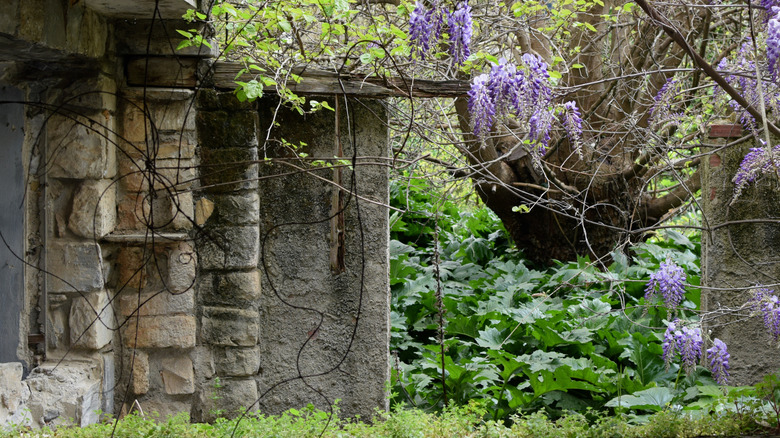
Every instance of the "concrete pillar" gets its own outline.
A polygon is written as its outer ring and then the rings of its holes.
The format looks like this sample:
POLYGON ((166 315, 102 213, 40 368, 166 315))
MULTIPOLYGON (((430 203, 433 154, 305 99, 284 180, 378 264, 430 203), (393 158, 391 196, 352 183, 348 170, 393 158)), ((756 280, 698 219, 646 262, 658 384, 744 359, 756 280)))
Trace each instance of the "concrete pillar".
MULTIPOLYGON (((739 198, 734 201, 734 185, 732 180, 749 148, 757 146, 753 139, 734 145, 728 145, 741 135, 735 134, 711 139, 713 145, 702 159, 702 222, 705 229, 702 234, 702 294, 703 326, 710 339, 719 338, 727 344, 731 356, 730 385, 743 385, 756 383, 766 375, 780 371, 780 359, 775 340, 768 335, 761 316, 742 306, 752 297, 747 289, 758 284, 780 284, 780 223, 759 222, 763 219, 777 219, 780 212, 780 192, 777 179, 772 176, 766 176, 743 191, 739 198)), ((729 130, 713 129, 712 134, 729 130)), ((769 287, 780 293, 779 286, 769 287)))
POLYGON ((274 98, 260 100, 261 155, 269 159, 260 164, 260 223, 261 251, 260 266, 263 271, 263 291, 260 322, 262 365, 258 376, 262 412, 274 413, 311 403, 323 410, 338 398, 342 416, 371 417, 374 408, 387 408, 385 385, 389 378, 388 344, 389 340, 388 215, 388 170, 381 162, 388 154, 387 113, 381 102, 350 99, 348 105, 338 96, 338 101, 328 100, 338 113, 325 110, 305 115, 278 107, 274 98), (349 163, 355 149, 359 160, 354 181, 349 163), (340 167, 336 169, 317 163, 317 159, 340 167), (294 147, 305 159, 294 159, 294 147))

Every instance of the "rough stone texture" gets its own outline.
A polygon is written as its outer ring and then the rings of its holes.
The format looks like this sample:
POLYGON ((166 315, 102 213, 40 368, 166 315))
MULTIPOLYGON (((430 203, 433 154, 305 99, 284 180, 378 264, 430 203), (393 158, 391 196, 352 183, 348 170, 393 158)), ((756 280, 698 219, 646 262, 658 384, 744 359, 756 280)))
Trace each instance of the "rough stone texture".
POLYGON ((151 213, 151 205, 148 198, 148 193, 128 193, 120 199, 117 208, 117 229, 122 230, 144 230, 149 228, 151 213))
POLYGON ((150 373, 149 359, 147 353, 139 350, 135 350, 135 356, 130 358, 132 370, 131 375, 131 389, 133 394, 140 395, 146 394, 150 388, 150 373))
POLYGON ((141 159, 131 160, 124 157, 119 163, 120 187, 129 193, 147 192, 152 189, 161 193, 166 193, 189 189, 196 179, 196 170, 191 160, 165 159, 158 159, 154 161, 154 167, 153 171, 149 169, 146 162, 141 159))
POLYGON ((199 392, 195 415, 201 421, 213 421, 218 417, 217 413, 222 412, 223 416, 231 418, 238 416, 249 408, 249 411, 256 411, 258 394, 257 383, 252 379, 220 379, 219 382, 211 381, 202 386, 199 392))
POLYGON ((201 337, 203 341, 212 345, 227 346, 254 346, 258 340, 258 328, 259 314, 255 311, 240 309, 216 307, 203 307, 203 316, 201 322, 201 337))
POLYGON ((95 423, 99 420, 98 412, 101 408, 101 366, 94 362, 84 362, 73 360, 58 363, 44 364, 35 369, 26 381, 32 393, 28 405, 33 424, 38 427, 63 425, 73 421, 81 427, 95 423))
POLYGON ((100 244, 85 242, 64 242, 56 241, 49 243, 47 264, 47 269, 51 274, 49 284, 49 292, 89 292, 102 290, 104 284, 102 254, 100 244))
POLYGON ((114 311, 111 304, 112 299, 110 292, 94 292, 75 298, 71 306, 69 319, 71 346, 96 350, 106 346, 111 342, 116 325, 114 318, 114 311))
POLYGON ((109 177, 116 171, 116 159, 113 147, 108 145, 106 139, 107 131, 99 127, 89 127, 88 122, 78 122, 61 115, 53 115, 47 123, 47 134, 49 139, 48 158, 51 162, 51 166, 48 172, 49 177, 85 179, 99 179, 109 177))
POLYGON ((172 131, 195 130, 194 112, 189 106, 189 101, 147 102, 148 112, 143 111, 143 104, 139 102, 132 102, 125 104, 122 115, 123 129, 123 138, 130 142, 143 142, 155 131, 172 131))
POLYGON ((119 249, 117 255, 118 287, 120 290, 131 289, 144 289, 147 284, 147 278, 145 266, 150 256, 142 247, 124 247, 119 249))
POLYGON ((185 192, 174 195, 169 199, 170 207, 170 228, 177 230, 189 230, 193 228, 194 216, 194 206, 192 192, 185 192))
POLYGON ((74 195, 72 210, 69 220, 69 229, 79 236, 89 238, 100 238, 112 232, 116 225, 117 214, 116 205, 116 185, 109 180, 103 179, 99 180, 84 180, 74 195))
POLYGON ((250 271, 240 271, 221 273, 205 276, 201 279, 200 296, 203 303, 209 305, 213 305, 238 306, 244 308, 256 308, 258 300, 261 294, 261 274, 259 270, 254 270, 250 271))
POLYGON ((197 201, 195 208, 195 223, 199 226, 203 226, 213 213, 215 207, 214 203, 210 200, 206 198, 202 198, 197 201))
POLYGON ((181 242, 177 247, 170 252, 168 260, 168 274, 167 289, 174 293, 179 293, 191 290, 195 283, 197 260, 195 251, 189 243, 181 242))
POLYGON ((247 348, 227 348, 215 350, 215 364, 216 374, 220 376, 230 376, 235 377, 256 375, 260 369, 261 361, 261 353, 259 347, 247 348))
POLYGON ((149 316, 133 318, 126 324, 123 335, 125 345, 132 348, 187 348, 194 347, 196 342, 196 320, 194 316, 188 315, 174 315, 172 316, 149 316))
POLYGON ((242 190, 251 190, 257 188, 257 166, 258 154, 256 148, 235 148, 213 149, 203 148, 201 152, 201 163, 200 172, 202 189, 208 193, 230 193, 242 190))
POLYGON ((255 192, 245 192, 245 193, 226 195, 214 195, 212 198, 214 209, 214 214, 209 216, 213 223, 219 223, 225 225, 236 225, 257 224, 259 219, 259 195, 255 192))
POLYGON ((174 136, 166 141, 161 140, 159 144, 151 144, 156 147, 153 151, 146 151, 147 146, 146 142, 140 142, 132 144, 132 146, 124 148, 125 152, 134 159, 149 157, 153 156, 157 159, 188 159, 193 158, 196 145, 187 138, 180 139, 178 134, 174 136))
POLYGON ((258 263, 259 239, 259 234, 257 226, 244 226, 240 227, 214 227, 206 228, 198 240, 198 257, 201 269, 211 270, 230 269, 251 269, 256 267, 258 263))
MULTIPOLYGON (((264 250, 266 272, 263 276, 263 293, 260 299, 262 368, 258 375, 260 393, 287 379, 259 402, 262 413, 274 413, 311 403, 326 409, 318 395, 295 378, 297 374, 294 364, 302 346, 307 343, 300 357, 301 372, 305 375, 325 373, 305 381, 324 393, 330 402, 340 398, 341 412, 346 416, 360 415, 369 419, 376 408, 387 408, 385 384, 389 379, 389 358, 388 209, 352 198, 345 213, 345 272, 331 271, 330 252, 338 240, 330 237, 334 187, 310 175, 300 174, 279 176, 259 181, 261 236, 278 225, 267 237, 264 250), (350 341, 356 322, 358 326, 350 351, 350 341), (320 316, 315 312, 322 312, 324 324, 317 330, 320 316), (357 207, 361 209, 361 222, 357 217, 357 207), (362 307, 357 307, 362 293, 362 307)), ((334 137, 334 113, 322 112, 304 117, 283 110, 275 117, 279 125, 272 133, 272 140, 282 138, 295 144, 302 141, 310 145, 306 152, 312 157, 334 157, 338 150, 334 137)), ((385 109, 379 103, 351 101, 353 127, 346 126, 346 114, 341 115, 341 143, 346 157, 351 156, 352 139, 347 135, 354 128, 358 156, 386 156, 388 152, 385 109)), ((357 185, 360 195, 386 204, 388 197, 388 177, 386 168, 357 165, 357 185)), ((275 103, 271 98, 260 101, 261 133, 271 124, 275 103)), ((261 165, 260 177, 282 174, 288 170, 277 166, 261 165)), ((270 148, 266 151, 269 157, 284 156, 285 150, 270 148)), ((327 179, 333 178, 334 171, 323 169, 313 171, 327 179)), ((342 177, 343 185, 348 187, 351 175, 346 169, 342 177)))
POLYGON ((257 124, 258 116, 256 112, 250 111, 237 111, 233 112, 219 111, 199 111, 196 117, 200 143, 201 147, 212 149, 257 147, 257 124))
POLYGON ((192 360, 187 357, 167 357, 162 360, 160 373, 166 393, 174 395, 187 394, 191 394, 195 392, 193 364, 192 360))
POLYGON ((213 354, 210 347, 200 346, 192 349, 190 356, 193 362, 193 365, 199 379, 211 379, 215 374, 215 367, 213 354))
POLYGON ((12 423, 20 425, 31 425, 31 419, 25 410, 29 398, 31 394, 29 388, 26 383, 22 381, 23 369, 22 363, 18 362, 0 363, 0 425, 12 423))
MULTIPOLYGON (((771 223, 745 223, 724 226, 702 234, 702 307, 704 311, 713 311, 717 317, 708 317, 703 320, 704 329, 712 339, 719 338, 727 344, 730 354, 730 385, 745 385, 757 383, 766 375, 777 372, 780 367, 780 356, 768 352, 775 351, 774 341, 767 333, 760 316, 744 320, 742 314, 731 316, 718 311, 721 307, 739 308, 752 296, 745 289, 755 285, 776 283, 780 272, 780 225, 771 223)), ((773 178, 764 178, 744 191, 737 201, 732 204, 734 185, 731 181, 749 147, 755 147, 749 143, 741 146, 719 149, 712 155, 702 160, 702 213, 706 219, 705 226, 717 227, 730 221, 749 219, 776 218, 780 201, 780 191, 777 180, 773 178)))
POLYGON ((187 290, 189 291, 174 294, 167 291, 153 292, 144 292, 139 297, 138 293, 126 293, 121 296, 120 301, 120 310, 123 317, 138 315, 143 316, 170 315, 189 315, 194 314, 195 308, 195 297, 194 290, 187 290))

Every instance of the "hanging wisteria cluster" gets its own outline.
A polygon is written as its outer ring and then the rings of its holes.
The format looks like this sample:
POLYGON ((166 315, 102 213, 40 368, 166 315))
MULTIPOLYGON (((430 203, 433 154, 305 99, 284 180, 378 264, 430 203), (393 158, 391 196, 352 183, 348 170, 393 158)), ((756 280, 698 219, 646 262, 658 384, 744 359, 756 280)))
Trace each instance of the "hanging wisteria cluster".
MULTIPOLYGON (((664 361, 668 367, 678 353, 684 370, 689 375, 693 372, 702 359, 702 348, 704 343, 700 328, 687 326, 678 318, 668 324, 662 341, 663 357, 664 361)), ((720 384, 727 384, 729 364, 730 355, 724 342, 715 337, 712 348, 706 350, 708 363, 714 379, 720 384)))
POLYGON ((765 288, 757 288, 752 290, 753 296, 747 304, 756 308, 763 317, 764 324, 766 329, 776 342, 780 339, 780 298, 772 290, 765 288))
POLYGON ((474 134, 483 141, 495 124, 512 116, 522 123, 526 123, 528 128, 528 139, 537 146, 537 152, 542 153, 548 149, 553 122, 558 117, 573 147, 579 152, 582 138, 582 121, 579 110, 573 100, 557 107, 552 105, 553 92, 550 86, 547 64, 537 56, 525 53, 522 57, 522 64, 519 68, 503 59, 493 65, 489 73, 482 74, 474 78, 469 93, 469 108, 474 134))
POLYGON ((682 118, 683 114, 679 112, 672 112, 671 110, 675 99, 680 95, 682 88, 680 81, 675 77, 670 77, 658 92, 654 98, 654 103, 650 110, 650 117, 649 122, 652 124, 658 124, 678 121, 682 118))
POLYGON ((670 309, 676 309, 683 300, 685 293, 684 283, 686 280, 686 275, 683 269, 667 258, 666 262, 661 262, 658 270, 652 274, 647 284, 645 291, 645 299, 650 300, 660 292, 663 301, 666 307, 670 309))
POLYGON ((780 145, 777 145, 772 148, 764 147, 751 148, 742 161, 739 169, 732 180, 735 185, 734 199, 737 199, 746 186, 758 179, 761 175, 774 173, 780 175, 780 145))
POLYGON ((449 37, 449 52, 454 63, 458 66, 462 65, 471 54, 471 40, 473 32, 473 22, 471 14, 471 8, 466 1, 461 2, 452 12, 442 9, 438 0, 433 1, 430 9, 418 0, 410 16, 410 29, 409 34, 412 50, 412 55, 422 59, 427 55, 433 45, 438 44, 442 34, 446 14, 449 37))
POLYGON ((728 353, 726 344, 716 337, 713 342, 713 347, 707 350, 707 359, 708 359, 713 378, 721 385, 726 385, 729 375, 728 371, 730 367, 729 364, 730 354, 728 353))
POLYGON ((669 323, 662 342, 663 358, 668 367, 677 352, 680 356, 685 373, 690 374, 701 360, 703 342, 700 329, 682 325, 682 320, 676 319, 669 323))

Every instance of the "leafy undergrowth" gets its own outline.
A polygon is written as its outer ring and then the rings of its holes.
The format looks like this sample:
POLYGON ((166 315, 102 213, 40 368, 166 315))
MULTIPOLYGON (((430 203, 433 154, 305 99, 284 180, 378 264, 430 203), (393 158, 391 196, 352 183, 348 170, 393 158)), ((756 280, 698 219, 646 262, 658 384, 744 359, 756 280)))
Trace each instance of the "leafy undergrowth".
POLYGON ((312 437, 338 438, 357 437, 419 438, 436 437, 535 438, 556 437, 596 438, 605 437, 667 437, 732 436, 748 432, 756 432, 756 426, 748 417, 734 413, 702 417, 691 416, 687 413, 668 410, 654 414, 648 422, 640 425, 632 424, 627 416, 584 415, 576 413, 567 413, 554 422, 541 412, 515 418, 511 426, 490 420, 484 420, 486 411, 474 402, 463 407, 451 408, 434 414, 399 408, 390 413, 380 413, 370 422, 346 421, 314 409, 294 410, 279 416, 250 415, 240 420, 219 420, 213 424, 190 423, 185 413, 162 421, 152 416, 143 417, 132 414, 117 422, 111 421, 82 428, 74 427, 61 427, 55 430, 26 431, 19 430, 0 432, 0 437, 101 438, 111 436, 119 438, 130 437, 281 437, 299 438, 312 437))
POLYGON ((391 234, 392 349, 395 356, 392 375, 392 402, 432 411, 477 400, 487 410, 487 418, 511 424, 518 415, 542 412, 554 419, 576 412, 587 416, 626 414, 633 424, 647 424, 653 414, 674 408, 702 418, 721 411, 738 411, 742 400, 761 399, 753 388, 725 388, 718 385, 703 365, 683 369, 678 359, 664 361, 662 343, 667 324, 677 317, 696 327, 700 297, 700 236, 667 231, 632 247, 628 254, 616 252, 600 265, 584 257, 572 262, 557 262, 552 268, 530 266, 510 244, 498 218, 486 208, 466 209, 449 201, 437 199, 424 182, 412 180, 405 186, 393 186, 390 202, 407 213, 394 216, 391 234), (686 271, 685 295, 676 311, 667 310, 657 299, 645 299, 646 283, 662 262, 672 262, 686 271))

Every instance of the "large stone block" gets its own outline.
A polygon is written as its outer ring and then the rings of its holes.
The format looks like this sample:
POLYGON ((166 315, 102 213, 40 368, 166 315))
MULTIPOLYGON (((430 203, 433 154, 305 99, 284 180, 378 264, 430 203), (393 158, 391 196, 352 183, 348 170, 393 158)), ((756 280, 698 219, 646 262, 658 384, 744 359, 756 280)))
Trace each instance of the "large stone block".
POLYGON ((218 193, 233 192, 241 190, 252 190, 257 188, 258 167, 257 169, 258 152, 256 148, 240 148, 214 149, 202 148, 201 153, 201 165, 200 169, 201 181, 201 186, 206 193, 218 193))
POLYGON ((196 420, 203 421, 213 421, 221 415, 230 418, 235 418, 247 410, 256 412, 258 395, 256 382, 250 379, 215 379, 209 384, 205 384, 199 391, 196 410, 196 420))
POLYGON ((193 223, 195 219, 193 197, 191 192, 182 192, 171 196, 168 200, 169 204, 170 223, 166 223, 165 225, 175 230, 189 230, 193 228, 193 223))
POLYGON ((156 131, 171 131, 178 132, 195 129, 194 109, 190 107, 189 101, 148 102, 146 112, 141 102, 131 102, 126 104, 122 113, 123 133, 123 138, 130 142, 143 142, 156 131))
POLYGON ((130 365, 132 367, 131 376, 131 389, 134 394, 139 395, 146 394, 150 388, 150 368, 148 355, 144 352, 139 350, 135 350, 134 358, 131 354, 130 365))
POLYGON ((195 157, 195 144, 186 136, 180 140, 179 135, 174 135, 172 139, 162 140, 158 143, 151 143, 147 146, 146 142, 133 143, 129 145, 125 145, 123 149, 130 158, 137 159, 145 159, 149 158, 160 159, 190 159, 195 157), (150 150, 146 148, 151 146, 150 150))
POLYGON ((247 348, 233 348, 230 347, 222 349, 216 349, 214 354, 215 358, 215 369, 218 376, 249 376, 257 374, 261 364, 261 355, 259 347, 247 348))
POLYGON ((200 296, 203 303, 209 305, 224 305, 236 307, 252 308, 256 308, 261 294, 261 272, 257 269, 249 271, 238 271, 222 273, 217 273, 208 276, 204 276, 200 284, 200 296))
POLYGON ((147 230, 151 225, 151 205, 149 201, 148 193, 143 192, 141 193, 128 193, 120 199, 117 208, 117 229, 124 230, 147 230))
POLYGON ((167 287, 170 292, 179 293, 186 291, 191 290, 195 282, 197 262, 197 257, 194 249, 187 242, 181 242, 177 247, 170 252, 168 260, 168 274, 167 287))
POLYGON ((47 133, 49 144, 47 151, 48 159, 51 164, 48 172, 49 176, 59 178, 90 179, 111 178, 116 171, 116 158, 114 148, 106 142, 107 130, 99 126, 80 122, 61 115, 54 115, 47 122, 47 133))
POLYGON ((201 335, 203 342, 213 345, 228 346, 253 346, 257 344, 259 331, 259 314, 255 311, 240 309, 217 307, 204 307, 201 323, 201 335))
POLYGON ((50 274, 49 292, 89 292, 102 290, 104 283, 103 262, 100 244, 86 242, 50 242, 48 248, 47 267, 50 274))
POLYGON ((22 381, 23 367, 21 363, 17 362, 10 363, 0 363, 0 425, 12 423, 20 425, 31 425, 31 419, 25 411, 26 404, 31 394, 29 388, 26 383, 22 381))
POLYGON ((188 315, 174 315, 172 316, 144 316, 128 320, 123 335, 125 345, 134 348, 190 348, 196 345, 196 320, 194 316, 188 315))
POLYGON ((139 297, 138 293, 126 293, 121 296, 120 301, 120 309, 122 316, 133 316, 137 315, 141 316, 174 315, 192 315, 195 311, 195 293, 192 289, 185 292, 173 294, 167 291, 151 292, 143 292, 139 297))
POLYGON ((153 169, 144 159, 131 160, 125 157, 119 163, 120 186, 128 193, 148 192, 150 187, 161 195, 189 189, 196 180, 196 170, 191 160, 163 159, 155 160, 153 169))
POLYGON ((204 230, 197 242, 198 253, 201 269, 210 269, 214 270, 223 269, 251 269, 257 267, 259 250, 259 231, 257 226, 244 226, 240 227, 215 227, 204 230))
POLYGON ((236 112, 216 111, 199 111, 196 118, 197 122, 197 130, 201 147, 212 149, 237 148, 254 148, 258 146, 257 134, 258 116, 255 111, 240 111, 236 112))
POLYGON ((99 180, 84 180, 74 195, 71 214, 69 220, 69 229, 79 236, 89 238, 100 238, 112 232, 116 225, 116 185, 109 180, 103 179, 99 180))
POLYGON ((111 304, 110 292, 93 292, 73 299, 70 311, 69 319, 70 333, 70 341, 72 346, 96 350, 108 345, 111 341, 117 326, 114 317, 114 311, 111 304))
POLYGON ((211 223, 222 225, 238 225, 257 224, 259 220, 259 197, 257 193, 253 191, 238 194, 222 195, 215 195, 211 198, 214 204, 214 213, 211 217, 211 223))
POLYGON ((195 392, 195 383, 193 367, 193 363, 191 359, 184 356, 178 357, 167 357, 162 359, 160 374, 162 379, 165 392, 172 395, 191 394, 195 392))
POLYGON ((95 423, 99 420, 99 414, 101 407, 101 366, 93 362, 65 361, 58 363, 45 364, 33 370, 27 380, 31 392, 31 396, 28 405, 34 426, 54 426, 74 423, 82 427, 95 423))
POLYGON ((118 276, 118 289, 122 290, 131 289, 143 290, 147 284, 146 266, 151 257, 147 249, 139 247, 123 247, 118 250, 116 260, 118 276))

